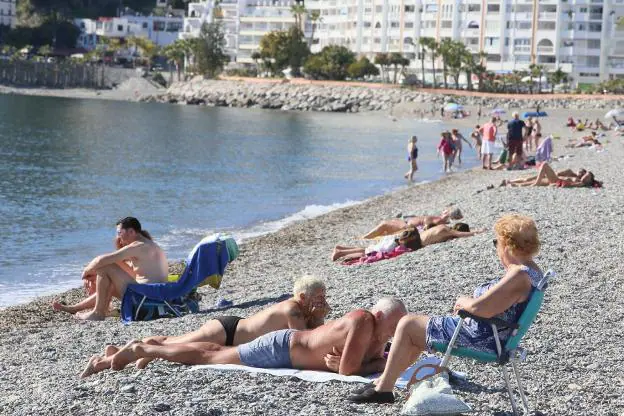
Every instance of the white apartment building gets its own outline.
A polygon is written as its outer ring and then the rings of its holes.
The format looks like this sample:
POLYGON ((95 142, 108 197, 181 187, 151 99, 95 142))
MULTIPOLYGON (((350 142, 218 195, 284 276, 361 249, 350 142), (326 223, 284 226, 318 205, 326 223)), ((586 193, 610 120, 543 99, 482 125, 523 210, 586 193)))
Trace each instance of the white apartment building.
POLYGON ((242 63, 252 63, 251 54, 259 48, 260 39, 268 32, 276 30, 286 30, 296 22, 289 8, 296 3, 292 0, 221 0, 217 2, 210 0, 196 3, 189 3, 187 16, 184 20, 184 28, 180 36, 181 40, 198 37, 202 24, 220 20, 224 29, 226 40, 226 53, 231 57, 231 62, 242 63))
MULTIPOLYGON (((281 1, 275 2, 264 0, 252 3, 248 3, 240 12, 240 17, 237 62, 244 63, 252 63, 251 54, 259 49, 260 39, 266 34, 272 31, 286 31, 295 24, 295 17, 291 12, 291 7, 296 4, 294 1, 281 1)), ((305 25, 305 16, 302 23, 305 25)))
POLYGON ((9 26, 13 29, 15 27, 17 22, 16 9, 16 0, 0 0, 0 25, 9 26))
POLYGON ((146 38, 160 46, 165 46, 172 43, 179 38, 179 34, 183 27, 184 18, 173 16, 166 17, 162 16, 134 16, 128 15, 120 17, 101 17, 96 20, 88 19, 75 19, 74 24, 80 28, 81 32, 77 42, 77 46, 90 50, 96 46, 98 37, 122 38, 135 37, 146 38))
MULTIPOLYGON (((579 83, 593 83, 615 77, 624 77, 624 0, 305 0, 307 10, 320 10, 322 21, 314 34, 317 40, 312 47, 313 53, 330 44, 345 45, 357 53, 371 57, 380 52, 400 52, 412 60, 412 66, 420 67, 418 38, 431 37, 439 41, 445 38, 463 41, 475 54, 483 50, 487 55, 485 63, 488 69, 502 73, 517 69, 526 69, 533 63, 544 65, 549 71, 558 67, 567 72, 579 83)), ((426 69, 432 65, 427 61, 426 69)))

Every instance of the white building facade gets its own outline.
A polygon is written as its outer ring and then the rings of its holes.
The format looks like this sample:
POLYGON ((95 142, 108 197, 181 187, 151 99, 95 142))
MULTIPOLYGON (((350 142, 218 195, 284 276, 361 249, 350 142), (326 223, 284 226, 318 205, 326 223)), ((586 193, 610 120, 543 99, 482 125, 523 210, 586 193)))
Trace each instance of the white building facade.
POLYGON ((91 51, 97 44, 98 37, 119 38, 127 38, 131 37, 146 38, 160 46, 166 46, 176 41, 183 28, 184 18, 172 16, 168 17, 158 16, 124 16, 120 17, 103 17, 96 20, 88 19, 75 19, 74 24, 80 28, 81 32, 76 45, 91 51))
POLYGON ((0 25, 9 26, 13 29, 15 27, 17 22, 16 7, 16 0, 0 0, 0 25))
POLYGON ((230 57, 232 63, 252 63, 251 54, 259 49, 260 40, 267 32, 279 30, 286 30, 295 23, 295 18, 291 12, 291 6, 297 4, 292 0, 221 0, 217 2, 211 0, 195 3, 189 3, 187 16, 184 20, 184 28, 180 35, 180 39, 185 39, 198 37, 203 24, 211 22, 221 22, 226 38, 226 52, 230 57))
POLYGON ((550 71, 558 67, 571 74, 575 81, 581 83, 593 83, 612 78, 624 76, 624 0, 382 0, 305 0, 306 10, 319 10, 322 20, 314 34, 318 40, 313 46, 313 53, 330 44, 344 45, 357 53, 371 57, 380 52, 400 52, 412 60, 412 66, 420 67, 418 38, 431 37, 439 41, 445 38, 462 41, 476 54, 483 50, 487 55, 485 63, 489 70, 504 72, 527 69, 530 64, 541 64, 550 71))

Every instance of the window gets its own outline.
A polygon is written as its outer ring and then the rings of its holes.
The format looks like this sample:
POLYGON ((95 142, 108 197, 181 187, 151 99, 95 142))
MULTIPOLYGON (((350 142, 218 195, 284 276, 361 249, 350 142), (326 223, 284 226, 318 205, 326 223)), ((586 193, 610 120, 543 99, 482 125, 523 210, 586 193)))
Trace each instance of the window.
POLYGON ((165 22, 163 21, 154 21, 153 24, 153 30, 156 31, 164 31, 165 29, 165 22))
POLYGON ((487 46, 495 47, 499 46, 499 38, 497 37, 485 37, 484 41, 486 47, 487 46))
POLYGON ((579 75, 582 77, 598 77, 601 75, 598 73, 587 73, 581 72, 579 75))
POLYGON ((530 62, 531 57, 528 55, 514 55, 515 62, 522 63, 526 63, 530 62))
POLYGON ((510 42, 510 38, 508 37, 506 37, 505 40, 505 46, 509 46, 510 42))
POLYGON ((399 22, 397 21, 391 21, 390 23, 390 27, 393 28, 399 28, 399 22))
POLYGON ((445 20, 447 21, 441 21, 441 28, 445 29, 449 29, 452 28, 452 21, 445 20))
POLYGON ((363 24, 363 27, 366 28, 370 28, 371 26, 371 22, 367 21, 366 20, 363 24))
POLYGON ((493 13, 493 14, 501 12, 500 11, 500 4, 488 4, 487 7, 487 13, 493 13))
POLYGON ((494 55, 492 54, 488 54, 487 57, 487 61, 490 62, 500 62, 501 60, 501 56, 498 54, 494 55))
POLYGON ((404 7, 404 11, 408 13, 414 13, 415 11, 415 5, 405 5, 404 7))
POLYGON ((436 26, 436 22, 434 21, 426 21, 425 24, 425 28, 435 28, 436 26))
POLYGON ((588 12, 588 8, 586 7, 581 7, 579 11, 579 13, 586 13, 588 12))
POLYGON ((365 7, 364 9, 364 13, 367 14, 373 13, 372 12, 372 8, 370 7, 365 7))
POLYGON ((381 39, 379 38, 374 38, 374 42, 375 44, 379 44, 381 43, 381 39))
POLYGON ((480 12, 481 10, 481 5, 479 4, 468 4, 468 12, 480 12))
POLYGON ((590 49, 599 49, 601 45, 601 41, 598 39, 591 39, 587 41, 588 47, 590 49))
POLYGON ((375 12, 377 13, 381 13, 383 10, 383 6, 379 6, 379 5, 375 7, 375 12))
POLYGON ((427 4, 425 8, 425 12, 428 13, 434 13, 438 11, 438 5, 436 4, 427 4))
POLYGON ((589 23, 589 31, 592 32, 601 32, 602 30, 602 24, 600 23, 589 23))
POLYGON ((414 27, 414 22, 405 22, 404 25, 405 28, 410 29, 414 27))
POLYGON ((572 47, 574 44, 574 42, 570 40, 567 40, 562 42, 563 47, 572 47))
POLYGON ((600 57, 598 56, 589 56, 591 57, 587 57, 587 66, 590 67, 598 67, 600 63, 600 57))
POLYGON ((531 44, 530 39, 526 38, 517 38, 515 39, 514 40, 514 46, 526 46, 531 44))
POLYGON ((378 22, 375 24, 375 28, 379 29, 380 27, 381 29, 381 25, 380 22, 378 22))
POLYGON ((543 21, 539 21, 541 22, 538 22, 538 29, 541 30, 555 30, 556 26, 556 22, 543 21))
POLYGON ((466 44, 469 45, 478 45, 479 43, 479 39, 477 38, 467 38, 466 40, 466 44))
POLYGON ((123 25, 117 25, 117 30, 118 32, 122 32, 123 30, 123 25))

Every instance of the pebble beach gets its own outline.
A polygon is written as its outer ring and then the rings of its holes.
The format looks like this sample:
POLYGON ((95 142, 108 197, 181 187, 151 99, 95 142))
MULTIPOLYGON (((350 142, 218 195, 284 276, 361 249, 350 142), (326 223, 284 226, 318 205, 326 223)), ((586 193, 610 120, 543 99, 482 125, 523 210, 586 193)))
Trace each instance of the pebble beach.
MULTIPOLYGON (((202 287, 201 313, 178 318, 122 325, 116 317, 100 322, 80 322, 70 315, 53 312, 50 303, 54 298, 72 302, 83 297, 80 289, 0 310, 0 415, 156 415, 340 415, 347 414, 398 415, 404 402, 405 392, 397 391, 399 398, 393 405, 353 405, 344 399, 356 385, 338 382, 311 383, 288 377, 204 370, 193 371, 190 367, 158 361, 141 370, 105 371, 83 380, 78 376, 92 355, 101 353, 106 344, 124 344, 133 339, 156 335, 176 335, 196 329, 207 320, 220 314, 250 316, 291 291, 293 281, 303 274, 316 274, 326 281, 332 320, 355 308, 370 308, 379 297, 394 296, 403 300, 412 313, 435 315, 451 313, 456 297, 471 294, 474 287, 504 273, 492 244, 494 222, 505 213, 518 212, 535 218, 543 245, 536 260, 543 270, 553 269, 557 274, 547 290, 543 310, 523 341, 529 355, 520 368, 532 412, 547 415, 624 415, 624 361, 621 357, 624 328, 624 292, 621 260, 624 254, 624 193, 624 179, 620 163, 624 156, 623 139, 608 132, 603 151, 563 148, 567 137, 579 137, 563 127, 568 111, 558 110, 542 121, 544 134, 564 133, 555 143, 554 170, 586 168, 605 184, 602 189, 520 188, 499 187, 499 182, 535 171, 472 171, 449 175, 439 181, 411 186, 243 242, 239 258, 228 266, 220 291, 202 287), (402 214, 436 214, 449 205, 460 207, 470 228, 488 228, 485 234, 431 246, 385 262, 348 267, 329 261, 334 244, 366 245, 358 238, 381 220, 402 214), (232 308, 216 310, 212 307, 220 296, 235 302, 232 308)), ((450 368, 467 373, 469 379, 453 386, 454 392, 480 415, 511 414, 511 407, 499 368, 454 358, 450 368)), ((605 111, 573 111, 575 117, 601 118, 605 111)), ((475 119, 461 122, 475 125, 475 119)))

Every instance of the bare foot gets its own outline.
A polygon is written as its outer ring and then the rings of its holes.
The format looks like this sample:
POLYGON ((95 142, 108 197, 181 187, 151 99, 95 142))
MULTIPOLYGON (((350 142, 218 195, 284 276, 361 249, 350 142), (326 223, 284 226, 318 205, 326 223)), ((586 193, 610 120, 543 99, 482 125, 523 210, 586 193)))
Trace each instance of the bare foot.
POLYGON ((340 254, 339 254, 338 250, 334 249, 330 260, 335 261, 340 258, 340 254))
POLYGON ((76 312, 73 308, 73 307, 66 305, 58 301, 54 301, 52 304, 53 310, 62 312, 66 312, 72 314, 76 312))
POLYGON ((101 321, 105 320, 105 316, 99 314, 94 311, 88 311, 90 312, 77 314, 75 316, 79 319, 87 321, 101 321))
POLYGON ((111 356, 115 354, 119 351, 119 347, 112 345, 107 345, 104 350, 104 356, 107 357, 111 356))
POLYGON ((85 378, 97 373, 105 369, 110 368, 110 362, 102 357, 97 355, 92 356, 87 365, 81 374, 79 378, 85 378))
POLYGON ((139 358, 136 362, 136 368, 139 369, 143 369, 154 359, 150 358, 139 358))
POLYGON ((113 356, 112 355, 111 368, 112 370, 119 371, 123 369, 132 362, 137 360, 135 349, 136 346, 142 342, 138 340, 133 340, 128 343, 113 356))

